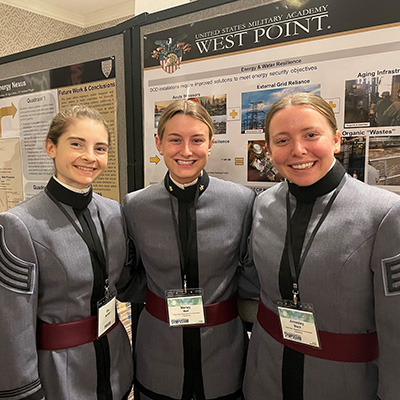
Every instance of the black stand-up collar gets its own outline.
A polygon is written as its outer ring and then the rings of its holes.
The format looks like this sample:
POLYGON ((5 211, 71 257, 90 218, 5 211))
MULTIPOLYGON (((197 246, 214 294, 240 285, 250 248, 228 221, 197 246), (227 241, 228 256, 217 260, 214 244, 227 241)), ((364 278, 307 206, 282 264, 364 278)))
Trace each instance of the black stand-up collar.
POLYGON ((305 203, 315 201, 315 199, 324 195, 330 192, 336 188, 339 184, 345 172, 344 168, 339 161, 336 161, 334 165, 325 176, 315 183, 309 186, 299 186, 293 183, 288 182, 289 188, 290 193, 298 200, 305 203))
POLYGON ((164 185, 167 191, 180 200, 184 202, 192 202, 195 198, 197 190, 199 192, 199 196, 207 189, 209 182, 209 176, 204 169, 201 176, 199 176, 197 183, 191 186, 186 187, 183 189, 174 184, 170 176, 168 171, 164 179, 164 185))
POLYGON ((53 178, 51 178, 48 183, 46 187, 49 192, 60 202, 72 207, 77 210, 82 210, 86 208, 92 199, 92 188, 86 193, 82 194, 74 192, 68 189, 59 183, 53 178))

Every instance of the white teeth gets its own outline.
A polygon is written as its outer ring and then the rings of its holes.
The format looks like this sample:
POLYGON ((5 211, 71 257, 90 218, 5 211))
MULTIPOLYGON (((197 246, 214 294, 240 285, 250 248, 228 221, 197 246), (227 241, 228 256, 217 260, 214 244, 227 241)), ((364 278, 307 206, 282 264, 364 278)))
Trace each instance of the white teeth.
POLYGON ((194 161, 190 161, 178 160, 178 162, 177 160, 178 164, 189 165, 194 163, 194 161))
POLYGON ((300 170, 307 169, 312 167, 314 163, 312 162, 307 163, 301 164, 291 165, 292 168, 300 170))
POLYGON ((90 172, 94 170, 93 168, 90 168, 77 166, 77 168, 84 171, 88 171, 90 172))

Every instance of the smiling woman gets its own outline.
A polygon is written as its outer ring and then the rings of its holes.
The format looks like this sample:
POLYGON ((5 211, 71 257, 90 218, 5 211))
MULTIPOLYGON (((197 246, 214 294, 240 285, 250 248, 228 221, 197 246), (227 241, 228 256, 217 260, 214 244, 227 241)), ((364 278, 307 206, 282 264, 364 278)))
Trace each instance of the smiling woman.
POLYGON ((106 168, 108 159, 109 134, 105 124, 88 118, 82 119, 77 118, 71 121, 68 127, 55 143, 49 134, 46 143, 46 150, 50 157, 53 158, 56 172, 55 176, 63 183, 79 189, 84 189, 89 187, 92 183, 106 168))
POLYGON ((277 111, 269 121, 268 130, 268 148, 271 160, 280 173, 290 181, 300 186, 308 186, 316 182, 324 176, 330 169, 334 161, 334 154, 340 151, 340 132, 331 126, 325 116, 318 111, 308 106, 300 105, 291 105, 277 111))
POLYGON ((251 241, 254 261, 260 278, 261 288, 259 308, 249 347, 244 384, 244 395, 246 399, 290 400, 397 399, 400 373, 399 318, 393 318, 393 313, 400 308, 400 290, 396 273, 400 260, 400 197, 393 193, 367 185, 349 176, 334 156, 340 146, 340 136, 332 108, 320 97, 311 93, 296 93, 279 100, 269 109, 265 124, 267 147, 274 165, 287 180, 259 194, 254 206, 251 241))
POLYGON ((173 103, 165 110, 158 124, 158 133, 156 137, 156 146, 158 150, 163 157, 171 178, 180 184, 187 184, 197 179, 200 175, 207 162, 214 140, 213 134, 214 130, 213 122, 205 109, 199 103, 192 101, 185 101, 181 100, 173 103))
POLYGON ((162 139, 158 135, 156 138, 156 145, 161 155, 163 155, 165 164, 169 170, 171 178, 182 184, 187 184, 197 179, 205 166, 213 144, 214 138, 209 139, 209 127, 203 122, 187 115, 177 114, 170 119, 165 125, 163 132, 162 139))
POLYGON ((0 303, 8 306, 0 308, 0 341, 8 344, 2 351, 2 362, 0 366, 0 398, 14 398, 16 393, 21 398, 59 400, 74 398, 89 400, 117 400, 126 399, 131 388, 133 372, 130 344, 124 328, 119 322, 115 307, 116 284, 125 263, 126 251, 126 239, 120 204, 92 192, 92 182, 106 169, 110 136, 106 123, 97 111, 82 106, 75 106, 64 110, 53 119, 46 141, 46 151, 54 161, 55 174, 40 194, 0 215, 0 303))
MULTIPOLYGON (((135 394, 140 393, 140 399, 217 399, 240 400, 246 348, 248 339, 237 311, 237 297, 256 297, 258 293, 258 280, 247 252, 247 239, 250 229, 252 207, 255 195, 249 188, 208 176, 204 169, 214 140, 212 119, 200 103, 188 100, 178 100, 169 105, 160 118, 156 145, 169 170, 162 182, 126 195, 124 211, 138 266, 144 266, 147 278, 146 306, 139 319, 135 348, 136 372, 135 394), (177 307, 184 299, 185 307, 177 307)), ((123 300, 133 301, 128 292, 123 300)))

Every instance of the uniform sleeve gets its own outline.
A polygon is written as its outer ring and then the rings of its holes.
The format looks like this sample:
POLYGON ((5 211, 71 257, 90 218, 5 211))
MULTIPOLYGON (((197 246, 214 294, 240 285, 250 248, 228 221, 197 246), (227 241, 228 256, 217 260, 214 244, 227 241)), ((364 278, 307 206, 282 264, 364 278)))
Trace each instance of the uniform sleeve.
POLYGON ((128 253, 126 259, 127 260, 120 276, 119 282, 117 283, 118 299, 121 301, 135 303, 145 303, 146 285, 146 276, 144 267, 141 260, 140 254, 134 242, 132 228, 130 228, 129 220, 129 216, 127 212, 127 205, 124 204, 123 210, 128 233, 128 242, 127 247, 128 253))
POLYGON ((123 269, 117 284, 118 300, 125 302, 138 303, 145 303, 146 281, 146 274, 140 258, 137 253, 133 239, 129 237, 127 246, 128 252, 127 261, 123 269))
POLYGON ((250 299, 259 297, 260 286, 257 272, 252 259, 250 243, 250 234, 252 223, 252 213, 255 196, 255 192, 252 192, 248 202, 247 207, 242 226, 242 236, 240 248, 240 264, 238 270, 238 294, 240 298, 246 299, 250 299))
POLYGON ((38 268, 35 250, 28 229, 18 217, 11 213, 7 212, 0 214, 0 319, 1 323, 0 334, 1 351, 0 374, 0 399, 11 399, 39 400, 44 398, 38 371, 38 358, 36 344, 36 330, 38 287, 38 268))
POLYGON ((375 316, 379 345, 379 358, 378 362, 379 370, 379 383, 378 394, 379 398, 386 400, 397 400, 399 397, 400 383, 399 385, 400 367, 400 341, 399 337, 400 331, 400 203, 397 203, 385 216, 380 225, 376 235, 371 263, 374 276, 375 316))

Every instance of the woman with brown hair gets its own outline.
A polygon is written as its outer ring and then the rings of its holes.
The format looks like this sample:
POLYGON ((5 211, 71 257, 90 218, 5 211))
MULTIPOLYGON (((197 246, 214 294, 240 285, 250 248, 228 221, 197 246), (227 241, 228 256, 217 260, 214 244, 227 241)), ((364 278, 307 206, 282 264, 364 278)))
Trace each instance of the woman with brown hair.
POLYGON ((110 135, 105 121, 97 111, 82 106, 73 106, 57 114, 51 124, 46 143, 46 152, 54 160, 55 172, 43 192, 0 215, 0 341, 1 345, 0 382, 0 398, 34 400, 118 400, 127 398, 132 384, 133 374, 130 343, 124 328, 117 318, 115 301, 116 285, 126 259, 126 238, 121 208, 117 202, 102 197, 92 192, 92 182, 106 169, 110 142, 110 135))

